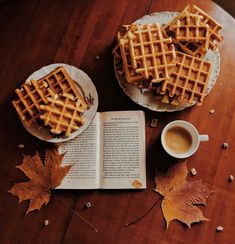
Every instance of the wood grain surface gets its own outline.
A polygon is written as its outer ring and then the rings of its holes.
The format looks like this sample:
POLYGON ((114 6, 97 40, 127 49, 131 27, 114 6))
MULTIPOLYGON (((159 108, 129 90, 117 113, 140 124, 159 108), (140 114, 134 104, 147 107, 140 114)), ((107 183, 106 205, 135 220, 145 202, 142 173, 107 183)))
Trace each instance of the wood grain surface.
POLYGON ((108 1, 102 0, 92 1, 60 0, 36 1, 24 0, 20 1, 10 0, 0 4, 0 68, 0 80, 1 84, 0 95, 0 158, 1 162, 0 177, 0 243, 149 243, 235 243, 233 235, 235 223, 235 182, 228 183, 228 176, 235 173, 235 161, 234 157, 235 145, 235 38, 234 19, 221 8, 211 1, 161 0, 128 0, 108 1), (147 157, 147 189, 142 191, 124 190, 58 190, 53 192, 50 203, 39 211, 35 211, 25 216, 28 202, 17 203, 17 198, 7 193, 14 183, 28 180, 15 166, 22 162, 22 153, 34 154, 37 149, 41 152, 50 145, 33 137, 25 130, 11 104, 14 94, 14 89, 20 86, 31 73, 45 65, 58 62, 67 63, 78 67, 86 72, 92 78, 99 95, 99 111, 122 110, 144 110, 146 115, 147 157), (221 57, 221 70, 215 86, 205 100, 202 106, 195 106, 181 112, 167 113, 153 112, 134 103, 124 94, 115 77, 111 52, 114 46, 117 29, 123 24, 129 24, 146 14, 159 11, 181 11, 187 3, 194 3, 206 11, 222 24, 224 40, 219 46, 221 57), (159 202, 143 220, 126 228, 124 224, 142 215, 159 199, 159 195, 153 192, 154 186, 153 176, 156 166, 164 167, 172 161, 163 151, 159 142, 159 136, 165 124, 175 119, 184 119, 194 124, 200 132, 209 134, 210 140, 206 143, 201 143, 199 150, 188 161, 188 168, 196 167, 198 173, 193 179, 189 176, 190 180, 201 178, 215 193, 210 196, 207 206, 200 207, 205 215, 211 221, 193 224, 191 230, 178 221, 171 221, 169 229, 165 230, 165 222, 161 211, 159 202), (80 214, 97 228, 99 232, 95 232, 78 217, 76 212, 80 214), (149 124, 153 117, 159 119, 157 128, 151 128, 149 124), (224 142, 229 142, 229 148, 223 151, 220 146, 224 142), (83 209, 86 201, 91 202, 92 208, 83 209), (224 227, 223 232, 218 233, 215 228, 220 225, 224 227), (21 151, 17 146, 22 143, 26 146, 21 151), (49 220, 49 226, 43 226, 44 220, 49 220), (216 110, 214 114, 208 113, 212 108, 216 110), (99 61, 94 57, 100 56, 99 61))

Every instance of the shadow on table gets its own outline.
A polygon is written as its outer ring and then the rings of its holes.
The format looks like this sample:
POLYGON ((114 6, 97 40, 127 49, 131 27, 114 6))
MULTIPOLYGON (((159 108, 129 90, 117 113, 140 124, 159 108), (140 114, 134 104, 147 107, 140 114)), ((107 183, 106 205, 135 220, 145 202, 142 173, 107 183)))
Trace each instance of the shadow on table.
POLYGON ((169 167, 179 162, 185 161, 185 159, 177 159, 167 154, 162 146, 161 141, 161 137, 159 136, 157 140, 150 150, 149 153, 149 162, 151 163, 150 168, 152 168, 153 173, 154 172, 159 171, 163 173, 166 173, 169 167), (158 153, 153 153, 156 152, 158 153))

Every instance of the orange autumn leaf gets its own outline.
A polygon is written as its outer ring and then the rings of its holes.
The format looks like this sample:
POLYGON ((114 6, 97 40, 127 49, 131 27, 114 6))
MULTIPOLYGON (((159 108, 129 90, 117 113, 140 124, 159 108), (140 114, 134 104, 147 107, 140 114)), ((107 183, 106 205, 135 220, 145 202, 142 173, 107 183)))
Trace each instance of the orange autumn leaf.
POLYGON ((50 150, 46 150, 45 164, 44 165, 37 151, 34 156, 24 155, 22 164, 16 167, 20 169, 31 181, 25 182, 17 183, 8 191, 12 194, 18 197, 20 202, 26 200, 31 200, 26 214, 36 209, 40 210, 42 206, 48 204, 49 200, 50 200, 51 190, 59 186, 66 175, 70 169, 72 165, 67 165, 63 167, 61 165, 64 155, 59 154, 58 149, 57 148, 50 150))
POLYGON ((212 192, 203 184, 201 180, 192 181, 188 182, 186 179, 188 172, 185 161, 171 166, 166 174, 157 173, 155 176, 155 182, 156 186, 155 191, 162 195, 164 197, 162 201, 161 206, 166 223, 166 227, 168 228, 170 221, 176 219, 184 223, 189 227, 195 222, 199 222, 204 220, 208 221, 208 219, 204 216, 202 212, 196 205, 206 205, 206 202, 209 196, 212 192))

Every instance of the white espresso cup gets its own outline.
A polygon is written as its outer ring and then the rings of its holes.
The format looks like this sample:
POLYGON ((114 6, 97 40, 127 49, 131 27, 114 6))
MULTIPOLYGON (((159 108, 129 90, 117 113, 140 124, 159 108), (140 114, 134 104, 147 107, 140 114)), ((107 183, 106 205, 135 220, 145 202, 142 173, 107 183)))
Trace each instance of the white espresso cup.
POLYGON ((190 123, 186 121, 180 120, 176 120, 167 124, 164 128, 161 135, 161 142, 164 149, 168 154, 175 158, 177 158, 181 159, 189 157, 194 154, 197 150, 201 141, 208 141, 210 136, 206 135, 200 135, 195 127, 190 123))

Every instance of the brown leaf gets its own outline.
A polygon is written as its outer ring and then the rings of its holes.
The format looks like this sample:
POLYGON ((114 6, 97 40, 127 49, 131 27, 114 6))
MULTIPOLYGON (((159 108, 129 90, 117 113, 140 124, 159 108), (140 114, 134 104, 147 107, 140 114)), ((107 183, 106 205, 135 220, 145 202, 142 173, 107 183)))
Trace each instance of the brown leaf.
POLYGON ((51 190, 59 186, 66 175, 70 169, 72 165, 68 165, 63 167, 61 165, 63 159, 63 155, 60 155, 57 148, 50 150, 46 150, 45 166, 43 163, 37 151, 34 156, 24 155, 23 161, 22 165, 16 166, 31 180, 27 182, 17 183, 8 191, 12 194, 18 197, 20 202, 26 200, 31 200, 26 214, 33 210, 37 209, 40 210, 43 205, 48 203, 50 199, 51 190))
POLYGON ((192 223, 201 221, 206 220, 208 221, 208 219, 204 217, 200 209, 196 205, 206 205, 206 201, 209 196, 211 192, 206 186, 202 184, 201 180, 194 181, 188 182, 186 179, 188 172, 185 162, 175 164, 170 168, 166 174, 157 173, 155 176, 155 182, 156 186, 155 191, 159 193, 164 197, 161 204, 162 209, 164 217, 166 221, 167 229, 171 220, 177 219, 184 223, 189 227, 192 223))

